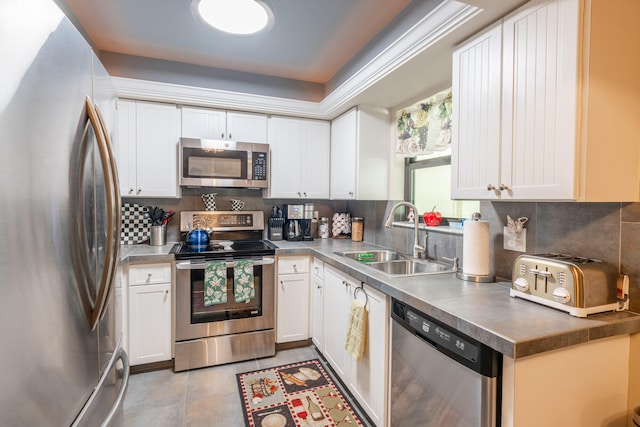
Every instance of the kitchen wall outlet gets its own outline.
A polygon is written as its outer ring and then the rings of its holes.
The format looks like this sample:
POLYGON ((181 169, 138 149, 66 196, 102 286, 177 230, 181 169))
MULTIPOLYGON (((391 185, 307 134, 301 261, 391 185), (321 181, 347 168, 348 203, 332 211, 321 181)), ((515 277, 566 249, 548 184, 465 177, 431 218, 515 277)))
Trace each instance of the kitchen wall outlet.
POLYGON ((504 227, 504 240, 503 245, 504 249, 509 250, 521 252, 526 252, 526 229, 523 229, 519 234, 513 231, 507 227, 504 227))

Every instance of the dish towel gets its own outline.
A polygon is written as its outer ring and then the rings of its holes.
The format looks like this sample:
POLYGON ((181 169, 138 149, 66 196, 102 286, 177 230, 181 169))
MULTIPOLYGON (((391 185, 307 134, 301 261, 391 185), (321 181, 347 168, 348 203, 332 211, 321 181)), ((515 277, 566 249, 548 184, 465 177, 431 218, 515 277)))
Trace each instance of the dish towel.
POLYGON ((212 261, 205 264, 204 283, 204 306, 210 306, 216 304, 227 303, 227 269, 225 261, 212 261))
POLYGON ((249 259, 247 260, 238 260, 234 262, 234 292, 235 302, 247 302, 255 297, 254 279, 253 270, 253 261, 249 259))
POLYGON ((344 348, 351 357, 357 361, 360 361, 364 353, 367 337, 367 321, 368 317, 365 303, 356 299, 354 299, 351 305, 349 320, 344 348))

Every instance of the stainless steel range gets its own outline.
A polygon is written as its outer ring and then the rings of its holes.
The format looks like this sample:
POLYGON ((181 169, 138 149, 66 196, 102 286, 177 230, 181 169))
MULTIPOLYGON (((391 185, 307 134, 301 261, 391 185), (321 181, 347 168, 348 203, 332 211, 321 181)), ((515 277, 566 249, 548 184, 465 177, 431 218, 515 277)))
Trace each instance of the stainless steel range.
POLYGON ((274 264, 275 247, 262 239, 264 227, 264 213, 260 211, 184 211, 180 217, 180 229, 183 241, 172 250, 176 259, 175 372, 179 371, 275 355, 274 309, 275 305, 274 264), (234 290, 234 268, 240 260, 251 260, 253 267, 253 296, 248 300, 239 299, 234 290), (208 275, 205 281, 205 268, 226 263, 226 283, 223 287, 226 296, 213 302, 205 300, 205 293, 209 291, 211 282, 208 275), (212 238, 207 246, 191 245, 187 241, 188 233, 195 228, 206 229, 212 238))

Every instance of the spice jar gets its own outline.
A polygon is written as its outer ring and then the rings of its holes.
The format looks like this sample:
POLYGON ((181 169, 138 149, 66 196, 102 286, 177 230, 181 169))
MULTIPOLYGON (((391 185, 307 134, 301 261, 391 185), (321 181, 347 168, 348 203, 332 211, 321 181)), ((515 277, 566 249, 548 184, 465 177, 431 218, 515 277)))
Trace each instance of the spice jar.
POLYGON ((363 238, 364 218, 360 217, 354 217, 352 218, 351 229, 352 227, 351 233, 352 241, 362 242, 363 238))

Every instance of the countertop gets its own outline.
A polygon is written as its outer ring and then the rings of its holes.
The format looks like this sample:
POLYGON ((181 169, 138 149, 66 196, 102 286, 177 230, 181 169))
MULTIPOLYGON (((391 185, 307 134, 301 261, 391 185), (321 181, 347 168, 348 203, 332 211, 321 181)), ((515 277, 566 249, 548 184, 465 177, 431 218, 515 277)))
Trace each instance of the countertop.
POLYGON ((388 295, 406 303, 483 343, 511 358, 519 358, 615 335, 640 332, 640 314, 627 311, 591 315, 586 318, 578 318, 561 311, 509 296, 510 282, 476 283, 458 279, 453 273, 401 278, 391 278, 358 262, 336 254, 335 252, 353 250, 382 249, 374 245, 337 239, 319 239, 312 242, 294 242, 282 241, 272 242, 278 246, 277 255, 308 253, 388 295))
MULTIPOLYGON (((640 332, 640 314, 627 311, 591 315, 586 318, 578 318, 561 311, 509 296, 510 282, 477 283, 460 280, 452 273, 400 278, 391 278, 356 261, 340 256, 336 252, 352 250, 385 249, 370 243, 339 239, 317 239, 311 242, 275 241, 277 255, 311 255, 394 298, 404 302, 485 344, 511 358, 519 358, 616 335, 640 332)), ((120 257, 121 262, 152 262, 174 259, 169 253, 175 242, 162 246, 136 245, 121 246, 120 257)))
POLYGON ((179 242, 169 242, 165 245, 161 246, 153 246, 146 244, 121 245, 119 255, 120 263, 123 264, 134 262, 155 262, 172 261, 174 258, 170 252, 174 245, 179 242))

